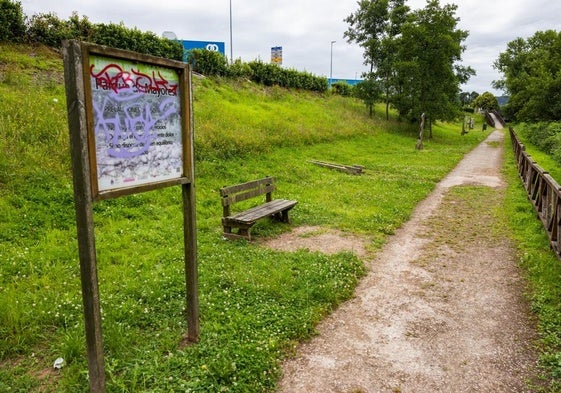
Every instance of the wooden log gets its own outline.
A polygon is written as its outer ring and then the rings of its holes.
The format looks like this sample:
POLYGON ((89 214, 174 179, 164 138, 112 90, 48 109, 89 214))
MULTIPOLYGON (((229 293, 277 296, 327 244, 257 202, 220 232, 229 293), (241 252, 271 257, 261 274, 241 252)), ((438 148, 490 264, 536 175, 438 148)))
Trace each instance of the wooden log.
POLYGON ((363 174, 364 167, 360 165, 348 165, 333 163, 324 162, 315 160, 310 160, 309 162, 314 164, 320 166, 346 173, 354 175, 359 175, 363 174))

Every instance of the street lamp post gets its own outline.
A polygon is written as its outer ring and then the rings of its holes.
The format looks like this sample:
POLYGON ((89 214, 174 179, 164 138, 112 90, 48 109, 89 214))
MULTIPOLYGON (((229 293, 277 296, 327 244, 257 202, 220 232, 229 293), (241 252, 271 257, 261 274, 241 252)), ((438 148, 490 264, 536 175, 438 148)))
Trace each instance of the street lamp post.
POLYGON ((230 9, 230 50, 230 61, 232 65, 233 63, 233 56, 232 29, 232 0, 229 1, 230 9))
POLYGON ((330 71, 329 86, 331 86, 332 82, 332 77, 333 59, 333 44, 337 41, 331 41, 331 46, 330 63, 330 71))

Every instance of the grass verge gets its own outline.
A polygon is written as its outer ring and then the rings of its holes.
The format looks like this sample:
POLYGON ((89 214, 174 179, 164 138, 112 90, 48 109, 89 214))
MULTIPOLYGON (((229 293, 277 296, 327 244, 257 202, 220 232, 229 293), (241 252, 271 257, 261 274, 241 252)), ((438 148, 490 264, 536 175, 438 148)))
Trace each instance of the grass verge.
MULTIPOLYGON (((512 149, 506 145, 506 162, 504 172, 508 182, 507 193, 502 211, 503 217, 518 248, 520 265, 524 270, 529 283, 529 289, 528 296, 531 302, 532 309, 537 315, 540 338, 540 350, 542 354, 540 361, 540 366, 543 371, 542 379, 545 387, 540 391, 557 392, 561 389, 561 263, 550 249, 547 235, 540 220, 536 218, 536 213, 528 198, 517 171, 512 149)), ((561 171, 551 158, 540 152, 530 145, 526 144, 529 153, 547 170, 557 179, 561 178, 561 171)))

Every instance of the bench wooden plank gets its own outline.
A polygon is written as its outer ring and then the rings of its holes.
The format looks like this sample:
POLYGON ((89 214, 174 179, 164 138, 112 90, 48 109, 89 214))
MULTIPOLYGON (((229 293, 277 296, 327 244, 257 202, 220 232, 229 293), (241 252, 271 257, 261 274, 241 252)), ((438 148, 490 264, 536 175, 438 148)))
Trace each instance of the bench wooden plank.
POLYGON ((292 208, 297 204, 297 201, 277 199, 252 208, 225 218, 224 219, 229 222, 246 223, 246 224, 253 223, 262 218, 264 218, 292 208))
MULTIPOLYGON (((249 199, 265 194, 270 193, 276 189, 275 185, 269 185, 265 186, 260 186, 262 187, 247 190, 243 190, 243 192, 233 193, 228 193, 222 197, 222 205, 226 206, 249 199)), ((221 193, 223 189, 222 188, 221 193)))
POLYGON ((220 191, 222 197, 228 196, 249 190, 257 189, 259 190, 263 188, 268 187, 272 189, 270 190, 274 192, 276 179, 273 177, 267 177, 262 179, 251 181, 235 185, 223 187, 220 191))

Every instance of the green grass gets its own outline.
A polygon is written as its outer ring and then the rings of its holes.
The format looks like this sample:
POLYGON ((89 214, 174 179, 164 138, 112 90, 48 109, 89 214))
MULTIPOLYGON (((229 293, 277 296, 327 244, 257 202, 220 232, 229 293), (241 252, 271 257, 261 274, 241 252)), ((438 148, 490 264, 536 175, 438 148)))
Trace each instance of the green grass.
MULTIPOLYGON (((296 225, 318 225, 366 235, 371 241, 370 248, 375 251, 409 216, 413 208, 464 155, 488 134, 477 131, 460 137, 461 124, 438 125, 422 151, 415 150, 416 125, 382 120, 384 108, 379 108, 375 118, 369 119, 362 104, 352 99, 267 88, 243 82, 230 82, 205 79, 196 81, 194 88, 198 251, 201 318, 201 342, 191 346, 179 345, 186 334, 182 234, 181 189, 176 187, 99 202, 94 210, 108 392, 222 392, 273 392, 282 359, 293 352, 296 344, 313 336, 316 323, 350 295, 366 268, 353 254, 343 252, 332 256, 309 251, 283 252, 270 250, 253 243, 224 241, 221 236, 219 187, 270 175, 278 177, 278 196, 300 201, 291 213, 292 225, 259 222, 252 232, 256 237, 275 236, 296 225), (350 176, 310 164, 312 159, 365 166, 364 176, 350 176)), ((87 370, 64 95, 59 56, 40 48, 0 46, 0 391, 27 392, 87 392, 87 370), (52 363, 61 355, 68 364, 59 372, 52 371, 52 363)))

